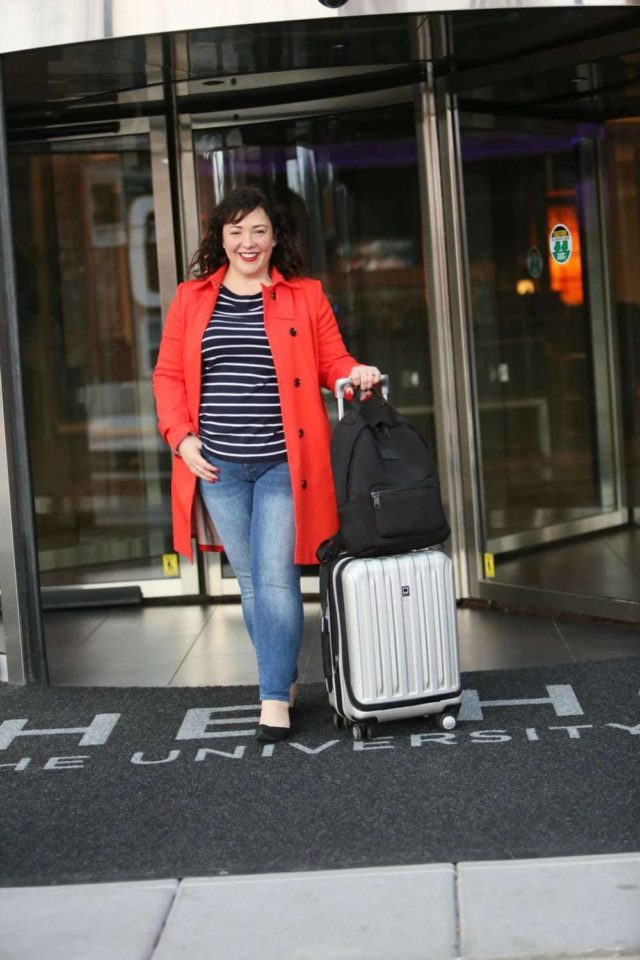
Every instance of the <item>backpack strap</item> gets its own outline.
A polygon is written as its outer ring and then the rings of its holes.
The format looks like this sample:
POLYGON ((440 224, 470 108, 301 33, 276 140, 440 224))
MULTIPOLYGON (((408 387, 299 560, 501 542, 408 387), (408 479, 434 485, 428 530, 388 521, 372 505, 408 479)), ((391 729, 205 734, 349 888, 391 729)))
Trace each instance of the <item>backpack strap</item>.
POLYGON ((354 387, 354 394, 332 437, 331 448, 331 456, 336 496, 339 504, 346 500, 348 479, 353 450, 362 431, 381 423, 394 423, 400 415, 385 400, 380 387, 376 385, 371 389, 372 396, 364 402, 362 398, 362 390, 358 387, 354 387))

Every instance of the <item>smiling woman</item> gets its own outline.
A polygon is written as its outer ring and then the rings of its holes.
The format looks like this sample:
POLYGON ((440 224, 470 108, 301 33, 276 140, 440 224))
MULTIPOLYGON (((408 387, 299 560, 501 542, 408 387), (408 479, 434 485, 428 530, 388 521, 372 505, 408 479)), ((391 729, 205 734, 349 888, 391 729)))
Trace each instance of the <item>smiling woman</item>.
POLYGON ((255 292, 248 287, 254 287, 262 282, 270 286, 271 281, 268 272, 272 252, 276 242, 271 221, 262 208, 256 208, 238 221, 225 224, 223 228, 223 246, 229 262, 229 268, 225 280, 227 287, 243 287, 242 292, 255 292))
POLYGON ((318 544, 339 529, 329 452, 330 427, 319 387, 334 389, 337 378, 346 377, 366 389, 381 378, 377 368, 358 365, 345 348, 332 310, 319 282, 301 277, 301 257, 286 219, 261 191, 249 187, 234 191, 215 208, 191 267, 196 278, 181 284, 167 318, 153 380, 161 433, 174 451, 172 498, 176 550, 189 554, 192 510, 202 503, 217 532, 240 584, 243 616, 257 655, 262 706, 258 739, 272 741, 286 739, 290 730, 289 707, 294 704, 303 618, 299 565, 314 561, 318 544))
POLYGON ((299 250, 288 220, 266 194, 254 188, 245 187, 233 190, 217 205, 207 223, 199 247, 190 264, 189 273, 198 278, 205 278, 221 266, 228 267, 224 282, 243 286, 239 293, 260 293, 260 282, 270 283, 270 267, 277 267, 286 279, 291 280, 301 275, 302 262, 299 250))

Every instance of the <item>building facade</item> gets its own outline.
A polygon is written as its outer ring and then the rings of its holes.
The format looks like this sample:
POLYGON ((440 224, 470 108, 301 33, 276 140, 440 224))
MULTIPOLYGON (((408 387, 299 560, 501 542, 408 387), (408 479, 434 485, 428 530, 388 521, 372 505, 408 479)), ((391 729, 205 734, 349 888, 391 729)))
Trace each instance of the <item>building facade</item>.
MULTIPOLYGON (((3 9, 0 195, 4 288, 0 296, 0 369, 2 384, 0 585, 5 636, 0 673, 13 682, 47 682, 40 607, 106 601, 234 595, 238 586, 219 555, 184 564, 172 550, 169 506, 170 456, 156 430, 150 379, 167 304, 187 271, 206 214, 228 188, 249 182, 264 186, 285 206, 296 226, 308 273, 323 280, 350 351, 390 374, 392 402, 422 430, 436 451, 451 528, 458 597, 640 623, 640 1, 593 3, 586 0, 420 0, 413 2, 278 0, 225 5, 50 1, 44 14, 10 0, 3 9)), ((308 569, 305 592, 317 591, 316 570, 308 569)))

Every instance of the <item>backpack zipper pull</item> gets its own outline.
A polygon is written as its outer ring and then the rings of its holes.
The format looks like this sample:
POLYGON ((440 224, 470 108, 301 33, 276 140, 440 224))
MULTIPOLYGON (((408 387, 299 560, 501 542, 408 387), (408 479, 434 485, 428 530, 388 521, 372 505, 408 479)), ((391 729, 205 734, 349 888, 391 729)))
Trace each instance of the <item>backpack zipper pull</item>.
POLYGON ((372 492, 371 494, 373 501, 374 509, 378 509, 381 507, 380 498, 380 494, 377 492, 372 492))

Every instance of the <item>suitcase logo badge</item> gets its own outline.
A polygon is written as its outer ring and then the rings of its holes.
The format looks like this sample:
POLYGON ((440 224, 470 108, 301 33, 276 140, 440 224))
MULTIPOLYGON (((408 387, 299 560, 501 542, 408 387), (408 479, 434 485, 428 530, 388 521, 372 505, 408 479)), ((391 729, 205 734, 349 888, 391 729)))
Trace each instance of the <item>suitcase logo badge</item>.
POLYGON ((401 589, 401 594, 404 598, 405 597, 410 595, 410 590, 409 586, 402 585, 401 589))

